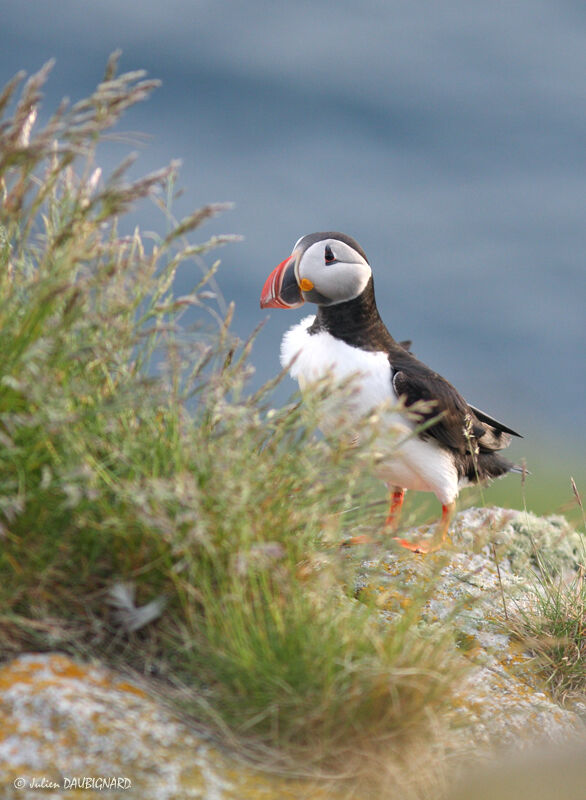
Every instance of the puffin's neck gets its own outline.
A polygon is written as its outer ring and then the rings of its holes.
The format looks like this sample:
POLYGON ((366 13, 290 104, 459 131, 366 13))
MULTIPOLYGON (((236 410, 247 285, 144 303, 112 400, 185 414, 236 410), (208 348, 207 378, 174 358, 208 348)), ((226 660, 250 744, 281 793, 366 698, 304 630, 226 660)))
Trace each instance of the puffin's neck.
POLYGON ((357 297, 351 300, 329 306, 319 306, 315 320, 309 328, 309 333, 314 334, 324 331, 352 346, 371 351, 388 350, 396 344, 380 317, 375 300, 373 281, 371 277, 362 293, 357 297))

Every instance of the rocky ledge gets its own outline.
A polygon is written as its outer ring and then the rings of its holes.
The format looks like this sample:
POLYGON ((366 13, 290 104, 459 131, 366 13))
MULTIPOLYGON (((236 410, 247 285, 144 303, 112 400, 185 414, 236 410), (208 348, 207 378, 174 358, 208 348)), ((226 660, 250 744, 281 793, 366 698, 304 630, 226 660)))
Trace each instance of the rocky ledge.
MULTIPOLYGON (((59 653, 25 654, 0 666, 0 772, 4 797, 10 800, 107 797, 170 800, 192 798, 211 800, 277 800, 332 797, 325 787, 268 776, 242 764, 179 719, 142 686, 102 666, 81 663, 59 653)), ((576 570, 584 544, 561 517, 539 518, 530 514, 499 509, 470 509, 457 515, 451 549, 424 558, 396 548, 362 562, 357 591, 373 593, 383 615, 395 615, 412 587, 423 585, 432 575, 434 588, 426 600, 423 625, 444 625, 449 618, 462 644, 462 656, 473 665, 457 692, 453 708, 456 736, 465 737, 469 751, 491 753, 500 748, 523 748, 540 741, 577 743, 583 738, 586 708, 577 701, 572 709, 557 705, 539 677, 531 674, 531 661, 502 625, 505 608, 512 615, 527 595, 526 588, 534 573, 536 552, 544 552, 560 575, 576 570)), ((586 750, 583 783, 586 787, 586 750)))
MULTIPOLYGON (((571 581, 575 576, 586 548, 586 542, 561 516, 541 517, 525 512, 495 508, 471 508, 456 516, 452 531, 452 544, 445 550, 425 556, 414 556, 398 547, 374 560, 366 561, 356 590, 374 593, 383 612, 392 615, 413 587, 433 586, 424 608, 424 625, 441 625, 450 620, 465 656, 474 665, 455 697, 455 717, 467 721, 463 732, 475 749, 516 748, 535 744, 538 739, 560 742, 571 739, 584 730, 586 706, 577 700, 570 708, 558 705, 551 696, 542 677, 535 673, 535 663, 516 638, 507 632, 507 620, 528 612, 539 585, 537 562, 540 554, 556 576, 571 581)), ((421 538, 421 529, 408 533, 414 539, 421 538)))

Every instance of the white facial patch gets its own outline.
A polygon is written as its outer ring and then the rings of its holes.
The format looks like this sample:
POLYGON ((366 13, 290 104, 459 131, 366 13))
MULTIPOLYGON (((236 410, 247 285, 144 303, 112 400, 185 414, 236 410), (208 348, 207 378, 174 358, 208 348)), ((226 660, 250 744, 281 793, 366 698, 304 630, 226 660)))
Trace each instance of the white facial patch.
POLYGON ((349 245, 337 239, 325 239, 311 245, 303 254, 298 265, 298 280, 305 279, 311 281, 316 290, 333 304, 347 301, 359 296, 364 290, 372 274, 370 266, 360 254, 349 245), (327 257, 330 252, 334 259, 328 264, 327 257))

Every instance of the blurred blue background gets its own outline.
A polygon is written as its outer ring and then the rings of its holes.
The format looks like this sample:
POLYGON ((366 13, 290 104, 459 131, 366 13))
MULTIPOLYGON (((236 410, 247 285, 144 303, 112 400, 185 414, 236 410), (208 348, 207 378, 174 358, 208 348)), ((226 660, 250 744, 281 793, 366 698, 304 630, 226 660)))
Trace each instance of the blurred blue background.
MULTIPOLYGON (((223 259, 218 280, 226 300, 236 299, 235 331, 245 338, 265 314, 257 305, 263 280, 303 233, 336 228, 357 238, 373 265, 379 308, 393 336, 413 339, 416 354, 454 383, 470 402, 526 434, 515 446, 513 458, 527 457, 531 471, 554 483, 555 504, 570 502, 569 474, 586 493, 586 421, 586 4, 581 0, 518 0, 514 3, 420 2, 397 0, 317 0, 283 3, 198 0, 137 1, 3 0, 0 12, 0 76, 4 84, 19 68, 34 73, 50 56, 58 59, 45 91, 44 113, 51 112, 65 94, 75 101, 90 92, 102 76, 108 54, 122 47, 121 70, 143 68, 164 82, 161 89, 125 117, 123 129, 142 131, 153 137, 141 150, 137 172, 144 173, 179 157, 183 163, 179 182, 185 190, 174 209, 179 217, 207 201, 234 201, 235 208, 209 224, 204 232, 240 233, 245 240, 215 253, 223 259)), ((257 385, 277 373, 279 337, 309 308, 291 312, 272 312, 253 349, 257 385)), ((155 224, 151 209, 140 209, 143 225, 155 224)), ((276 400, 284 400, 295 384, 286 382, 276 400)), ((111 165, 130 149, 122 144, 111 165)))

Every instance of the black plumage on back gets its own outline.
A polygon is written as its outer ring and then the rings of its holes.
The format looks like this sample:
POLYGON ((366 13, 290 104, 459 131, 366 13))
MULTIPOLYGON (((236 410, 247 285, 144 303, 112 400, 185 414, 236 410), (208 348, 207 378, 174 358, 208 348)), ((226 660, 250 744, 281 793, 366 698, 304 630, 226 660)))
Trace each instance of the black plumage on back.
POLYGON ((426 401, 429 409, 418 414, 422 423, 427 423, 419 434, 422 439, 430 438, 453 453, 459 477, 465 477, 472 482, 500 476, 514 466, 496 452, 508 445, 512 437, 521 435, 483 412, 471 406, 449 382, 418 359, 401 343, 394 340, 380 317, 375 300, 373 281, 371 277, 362 294, 349 301, 329 306, 318 306, 317 315, 307 332, 314 334, 324 331, 351 346, 370 351, 388 353, 394 390, 398 397, 403 397, 407 408, 420 401, 426 401))

